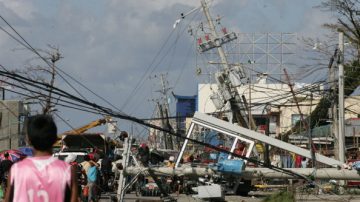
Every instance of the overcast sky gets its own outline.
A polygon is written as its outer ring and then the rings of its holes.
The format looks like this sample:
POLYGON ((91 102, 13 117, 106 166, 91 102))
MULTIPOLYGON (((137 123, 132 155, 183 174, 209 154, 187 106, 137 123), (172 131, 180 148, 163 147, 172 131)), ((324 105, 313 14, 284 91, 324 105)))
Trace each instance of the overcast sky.
MULTIPOLYGON (((196 0, 64 0, 0 0, 0 13, 33 47, 46 50, 48 44, 58 46, 63 57, 56 65, 102 97, 128 114, 143 118, 151 117, 155 106, 153 100, 160 96, 155 91, 159 89, 160 79, 153 77, 162 73, 167 74, 169 85, 176 94, 187 95, 196 95, 197 84, 203 79, 195 75, 196 61, 201 59, 195 57, 194 41, 187 31, 187 25, 195 24, 204 19, 201 12, 187 16, 174 31, 172 26, 182 12, 186 13, 192 9, 200 6, 200 1, 196 0), (135 95, 131 93, 141 77, 147 70, 152 73, 146 75, 135 95), (163 49, 161 48, 170 35, 170 37, 163 49)), ((218 15, 222 16, 222 24, 231 30, 238 32, 293 32, 299 36, 322 38, 325 31, 321 27, 322 23, 334 21, 330 13, 325 13, 314 7, 322 1, 315 0, 214 0, 211 4, 211 12, 214 17, 218 15)), ((7 35, 0 31, 0 58, 1 64, 10 69, 22 69, 30 64, 45 65, 39 60, 34 60, 35 55, 25 50, 21 50, 21 46, 7 35)), ((95 115, 59 108, 58 114, 70 123, 74 128, 100 117, 95 115)), ((82 93, 89 99, 101 105, 109 106, 79 87, 82 93)), ((62 88, 73 92, 59 77, 55 83, 62 88)), ((71 129, 59 121, 60 131, 71 129)), ((8 29, 4 22, 0 22, 1 27, 8 29)), ((19 98, 13 95, 8 95, 14 99, 19 98)), ((119 126, 126 125, 120 121, 119 126)), ((76 84, 69 79, 70 83, 76 84)))

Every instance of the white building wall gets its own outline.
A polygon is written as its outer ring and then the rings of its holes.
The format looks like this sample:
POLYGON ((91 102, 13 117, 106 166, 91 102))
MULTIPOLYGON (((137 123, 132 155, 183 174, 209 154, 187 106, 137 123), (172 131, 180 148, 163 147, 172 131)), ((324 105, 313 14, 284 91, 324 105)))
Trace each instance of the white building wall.
MULTIPOLYGON (((289 105, 293 104, 292 105, 294 106, 289 106, 280 107, 280 127, 279 129, 280 133, 286 132, 286 131, 290 130, 293 125, 292 120, 292 115, 298 115, 300 114, 298 109, 295 104, 296 103, 289 103, 289 105)), ((311 102, 309 101, 299 102, 301 113, 303 114, 304 118, 305 119, 316 107, 320 100, 321 99, 316 99, 311 102)))
MULTIPOLYGON (((277 133, 281 133, 290 129, 292 125, 292 114, 300 114, 294 102, 294 99, 291 93, 289 86, 286 84, 252 84, 250 89, 250 85, 245 85, 238 87, 238 91, 240 95, 244 95, 247 100, 252 106, 252 115, 264 115, 267 113, 265 109, 266 103, 272 104, 271 111, 279 114, 279 127, 276 129, 277 133), (283 105, 291 105, 287 106, 283 107, 283 105), (279 105, 279 107, 275 106, 273 105, 279 105), (251 95, 251 101, 249 98, 251 95)), ((202 113, 212 113, 220 110, 216 110, 215 106, 210 98, 212 94, 217 92, 217 84, 198 84, 198 111, 202 113)), ((317 104, 320 99, 320 95, 313 94, 313 106, 300 106, 301 112, 305 115, 310 114, 310 110, 314 110, 317 104)), ((307 100, 310 98, 310 92, 305 92, 302 94, 297 94, 297 98, 303 98, 307 97, 307 100)), ((299 102, 300 105, 310 105, 310 101, 303 101, 305 102, 299 102)), ((298 87, 304 87, 302 85, 298 87)), ((296 88, 295 91, 296 94, 296 88)))
POLYGON ((353 96, 346 98, 344 102, 345 110, 345 120, 351 118, 358 118, 358 114, 360 114, 360 96, 353 96))
POLYGON ((217 92, 218 89, 216 84, 199 84, 198 87, 198 111, 202 113, 211 113, 216 112, 216 108, 211 99, 210 98, 213 92, 217 92))

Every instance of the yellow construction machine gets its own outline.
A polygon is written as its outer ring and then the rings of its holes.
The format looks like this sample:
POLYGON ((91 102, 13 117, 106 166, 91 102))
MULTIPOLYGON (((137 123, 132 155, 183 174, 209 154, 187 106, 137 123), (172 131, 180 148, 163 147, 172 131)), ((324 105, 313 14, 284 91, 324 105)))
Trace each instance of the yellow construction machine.
POLYGON ((87 124, 78 128, 68 131, 65 132, 59 135, 58 134, 58 139, 56 143, 54 144, 54 148, 55 150, 59 150, 62 148, 63 144, 62 140, 64 135, 81 135, 85 132, 90 129, 104 124, 110 121, 110 119, 111 117, 106 116, 108 117, 101 118, 103 119, 98 119, 87 124))

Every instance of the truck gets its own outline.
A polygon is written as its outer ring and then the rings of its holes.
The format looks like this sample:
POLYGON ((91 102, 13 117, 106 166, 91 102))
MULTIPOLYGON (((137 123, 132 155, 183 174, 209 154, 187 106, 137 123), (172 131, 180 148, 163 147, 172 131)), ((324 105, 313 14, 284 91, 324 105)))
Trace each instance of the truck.
POLYGON ((78 128, 68 131, 58 135, 58 139, 54 146, 54 152, 60 151, 66 149, 85 149, 89 151, 87 152, 92 152, 92 149, 96 148, 104 152, 106 152, 108 148, 105 135, 102 133, 86 133, 86 131, 90 129, 95 127, 100 126, 106 123, 110 120, 110 117, 107 117, 99 119, 93 121, 78 128))
POLYGON ((83 149, 90 153, 94 152, 94 149, 96 149, 102 152, 102 153, 106 153, 107 152, 109 148, 109 144, 107 143, 105 135, 102 133, 83 133, 81 134, 66 134, 62 135, 62 139, 61 139, 63 146, 63 150, 83 149))

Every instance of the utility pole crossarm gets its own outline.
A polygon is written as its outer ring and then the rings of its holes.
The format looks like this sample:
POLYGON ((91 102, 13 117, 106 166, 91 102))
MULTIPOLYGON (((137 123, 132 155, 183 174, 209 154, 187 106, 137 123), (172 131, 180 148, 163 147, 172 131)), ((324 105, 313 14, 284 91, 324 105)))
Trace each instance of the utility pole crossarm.
MULTIPOLYGON (((215 38, 219 38, 217 33, 216 30, 215 25, 214 25, 210 14, 209 9, 205 0, 201 0, 201 4, 203 8, 205 16, 206 16, 209 26, 211 33, 215 38)), ((221 61, 221 63, 224 69, 228 69, 229 67, 227 59, 225 55, 225 53, 221 45, 217 47, 218 53, 220 57, 221 61)))

